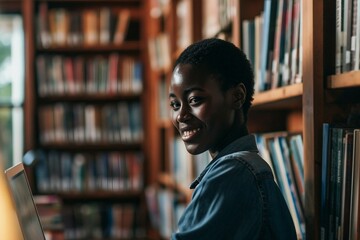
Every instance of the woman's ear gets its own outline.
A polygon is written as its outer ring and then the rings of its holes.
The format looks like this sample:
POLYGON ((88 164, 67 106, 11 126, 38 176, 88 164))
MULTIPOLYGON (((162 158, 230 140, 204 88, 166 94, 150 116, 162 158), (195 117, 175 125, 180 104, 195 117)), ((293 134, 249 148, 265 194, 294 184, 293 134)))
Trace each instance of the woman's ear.
POLYGON ((235 86, 234 85, 233 92, 233 104, 235 109, 241 109, 245 101, 246 95, 246 88, 243 83, 240 83, 235 86))

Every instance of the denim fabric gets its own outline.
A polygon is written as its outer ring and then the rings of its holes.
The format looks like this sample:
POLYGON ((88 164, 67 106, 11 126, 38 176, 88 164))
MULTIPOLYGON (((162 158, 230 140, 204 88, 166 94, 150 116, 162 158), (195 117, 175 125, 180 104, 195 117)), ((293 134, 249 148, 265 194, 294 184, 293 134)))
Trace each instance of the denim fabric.
POLYGON ((289 240, 296 239, 296 234, 293 222, 285 201, 278 187, 275 182, 270 168, 264 160, 259 156, 254 136, 248 135, 233 142, 220 152, 217 157, 213 159, 196 180, 192 183, 191 187, 195 189, 190 202, 180 220, 178 226, 178 231, 172 235, 172 240, 220 240, 233 239, 240 240, 263 239, 283 239, 289 240))

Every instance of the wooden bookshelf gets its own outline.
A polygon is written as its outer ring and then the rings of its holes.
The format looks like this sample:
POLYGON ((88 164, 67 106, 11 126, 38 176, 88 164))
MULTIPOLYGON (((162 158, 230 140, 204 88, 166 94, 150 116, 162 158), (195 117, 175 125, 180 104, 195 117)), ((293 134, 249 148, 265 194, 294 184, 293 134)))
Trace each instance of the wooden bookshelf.
MULTIPOLYGON (((140 182, 141 189, 124 189, 110 190, 85 188, 80 191, 68 190, 44 190, 39 185, 36 164, 28 169, 34 194, 56 194, 63 200, 64 208, 74 203, 78 204, 85 200, 100 204, 108 202, 127 203, 132 202, 141 209, 142 219, 137 219, 134 228, 142 231, 145 239, 151 229, 146 220, 146 213, 144 198, 144 188, 152 180, 149 168, 151 159, 150 148, 146 143, 149 128, 145 120, 152 113, 143 108, 143 104, 149 93, 146 73, 148 64, 146 56, 147 35, 145 33, 145 13, 146 1, 138 0, 110 0, 100 1, 92 0, 88 1, 78 0, 29 0, 20 5, 23 12, 25 27, 26 74, 25 127, 25 151, 32 150, 44 152, 45 160, 52 154, 58 159, 65 154, 71 158, 80 155, 87 161, 98 154, 103 154, 108 158, 111 153, 118 154, 138 154, 141 159, 135 160, 127 159, 127 164, 133 161, 140 161, 141 167, 135 171, 140 171, 141 177, 140 182), (44 107, 54 106, 59 104, 71 107, 77 105, 107 107, 111 105, 123 104, 127 106, 138 104, 140 111, 139 119, 128 120, 134 122, 140 120, 142 124, 141 137, 132 141, 124 141, 99 139, 95 141, 81 141, 77 139, 73 141, 43 141, 41 136, 45 131, 40 124, 45 120, 41 113, 44 107), (137 60, 142 66, 140 74, 142 86, 136 91, 128 86, 120 89, 120 83, 115 86, 118 90, 108 91, 89 91, 85 77, 95 72, 91 60, 89 65, 84 65, 76 71, 81 71, 78 76, 83 76, 81 90, 72 91, 69 86, 65 87, 64 91, 44 91, 39 88, 40 81, 39 77, 45 75, 40 74, 37 59, 46 56, 45 62, 52 62, 56 56, 61 62, 68 58, 74 59, 79 57, 87 60, 100 56, 106 60, 103 66, 99 67, 99 78, 110 77, 111 70, 118 82, 120 78, 136 78, 128 74, 123 76, 119 65, 113 66, 110 70, 110 58, 105 58, 112 55, 122 59, 126 57, 137 60), (109 36, 101 41, 100 30, 95 33, 97 41, 91 42, 84 42, 85 34, 93 34, 72 28, 79 23, 70 21, 80 17, 83 25, 89 19, 85 14, 86 9, 96 14, 92 16, 92 21, 99 21, 95 24, 108 24, 108 28, 101 28, 109 36), (124 29, 122 41, 114 39, 120 30, 119 23, 120 14, 128 14, 128 24, 124 29), (66 18, 62 23, 56 22, 51 14, 55 13, 66 18), (100 9, 104 10, 102 20, 94 17, 100 9), (70 36, 76 32, 78 40, 74 42, 74 36, 70 36), (59 36, 68 40, 65 41, 55 38, 59 36), (38 21, 41 15, 42 20, 38 21)), ((67 69, 55 68, 48 65, 50 74, 46 75, 51 80, 56 79, 66 85, 67 79, 71 74, 69 64, 67 69), (69 75, 53 75, 56 71, 65 73, 69 75)), ((67 116, 62 116, 60 120, 66 121, 67 116)), ((103 164, 114 164, 109 162, 103 164)), ((59 66, 64 66, 62 62, 59 66)), ((130 67, 127 71, 132 71, 130 67)), ((73 68, 75 72, 75 64, 73 68)))
POLYGON ((351 72, 347 72, 340 74, 336 75, 332 75, 328 77, 327 82, 327 88, 331 89, 346 88, 351 88, 360 87, 360 71, 349 71, 351 72))
POLYGON ((301 83, 297 83, 299 84, 295 84, 283 87, 278 88, 264 92, 262 92, 255 94, 253 104, 253 108, 258 109, 262 107, 260 106, 267 105, 271 105, 272 108, 276 108, 276 105, 284 106, 288 105, 290 109, 295 107, 297 101, 297 106, 301 106, 301 99, 303 92, 303 84, 301 83))
MULTIPOLYGON (((300 0, 302 21, 300 30, 302 46, 301 50, 302 60, 299 64, 302 72, 294 79, 296 83, 260 92, 255 94, 253 104, 250 109, 248 123, 251 132, 268 132, 281 131, 301 133, 303 138, 304 149, 305 199, 304 210, 306 230, 306 239, 315 240, 320 239, 320 207, 322 140, 322 123, 343 120, 350 114, 352 107, 360 103, 359 91, 360 85, 360 71, 351 71, 335 75, 335 2, 329 4, 322 1, 300 0)), ((252 19, 261 14, 264 9, 264 0, 241 0, 234 3, 232 20, 226 25, 214 30, 213 36, 223 37, 231 41, 240 48, 243 43, 242 24, 244 20, 252 19)), ((168 146, 176 135, 170 121, 162 119, 157 125, 157 129, 168 139, 158 139, 156 146, 159 159, 170 159, 171 152, 168 146)), ((192 27, 196 28, 198 33, 202 33, 204 24, 204 6, 211 1, 191 1, 197 4, 196 11, 188 11, 190 19, 194 19, 192 27)), ((171 173, 166 172, 166 162, 158 165, 158 172, 167 176, 157 179, 170 189, 174 189, 171 173)), ((161 31, 166 31, 173 40, 172 57, 174 61, 184 48, 176 48, 176 34, 165 27, 161 31)), ((149 25, 155 32, 159 31, 159 21, 149 21, 149 25)), ((192 43, 206 36, 197 34, 192 40, 192 43)), ((170 1, 170 9, 175 9, 178 1, 170 1)), ((165 72, 166 80, 170 80, 171 72, 165 72)), ((175 19, 168 22, 176 21, 176 13, 170 15, 175 19)), ((159 76, 155 74, 150 78, 155 80, 159 76)), ((158 95, 155 89, 153 94, 158 95)))
MULTIPOLYGON (((189 200, 189 191, 176 183, 172 174, 169 160, 172 154, 171 145, 176 135, 174 128, 168 119, 159 119, 159 101, 167 101, 167 96, 161 100, 158 87, 160 81, 169 82, 172 66, 162 69, 151 69, 152 57, 148 50, 148 40, 165 33, 169 38, 170 56, 171 64, 185 47, 178 45, 179 37, 176 30, 181 22, 176 16, 176 7, 180 0, 170 0, 167 6, 158 8, 160 15, 152 16, 151 12, 159 6, 157 1, 133 0, 40 0, 18 1, 0 0, 0 12, 22 12, 24 18, 25 40, 25 69, 26 73, 24 111, 25 125, 25 150, 39 149, 75 152, 79 150, 87 152, 108 151, 140 151, 144 153, 144 164, 146 184, 159 184, 185 196, 189 200), (91 144, 68 144, 50 143, 42 144, 39 140, 38 107, 44 104, 54 104, 58 102, 76 103, 83 102, 90 104, 104 104, 118 101, 132 102, 137 101, 144 104, 143 114, 144 140, 133 144, 108 144, 103 142, 91 144), (37 89, 36 58, 42 55, 106 55, 114 52, 124 55, 138 56, 144 63, 144 91, 139 94, 83 94, 67 95, 51 94, 47 96, 39 96, 37 89), (63 7, 67 8, 84 9, 88 7, 110 6, 118 9, 129 8, 141 25, 138 40, 125 41, 121 44, 102 44, 70 46, 55 46, 43 47, 38 45, 37 36, 37 26, 34 21, 38 12, 38 6, 44 2, 51 8, 63 7)), ((298 132, 302 134, 304 147, 305 201, 306 239, 313 240, 320 240, 320 207, 322 143, 322 123, 345 120, 354 106, 359 104, 360 71, 353 71, 335 74, 335 2, 301 0, 302 11, 302 70, 301 83, 280 87, 255 94, 253 105, 249 113, 249 128, 251 132, 268 132, 279 131, 298 132)), ((259 15, 264 9, 264 0, 240 0, 235 2, 230 22, 214 31, 213 36, 223 37, 242 47, 242 23, 259 15)), ((184 0, 190 4, 186 12, 190 20, 189 41, 194 42, 203 38, 204 8, 208 0, 184 0)), ((79 201, 83 196, 96 200, 138 198, 140 202, 143 194, 123 193, 116 195, 101 192, 97 194, 87 193, 83 195, 68 193, 62 197, 79 201)), ((30 171, 29 178, 34 178, 34 172, 30 171)), ((36 181, 31 181, 32 187, 35 188, 36 181)), ((161 238, 155 233, 156 239, 161 238)))

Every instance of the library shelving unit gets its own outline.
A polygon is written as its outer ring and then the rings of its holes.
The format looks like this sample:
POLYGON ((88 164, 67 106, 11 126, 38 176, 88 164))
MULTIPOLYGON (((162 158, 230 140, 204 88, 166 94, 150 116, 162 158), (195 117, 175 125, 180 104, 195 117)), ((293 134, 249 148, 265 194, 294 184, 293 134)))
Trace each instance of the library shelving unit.
MULTIPOLYGON (((149 41, 148 46, 148 57, 151 63, 149 69, 148 76, 152 83, 149 91, 151 95, 151 99, 150 106, 152 114, 152 125, 149 142, 152 144, 151 158, 154 160, 151 167, 156 184, 150 187, 156 191, 158 195, 147 196, 149 201, 159 201, 160 208, 168 208, 160 210, 160 219, 152 223, 156 226, 163 226, 158 228, 160 239, 167 239, 174 230, 175 222, 173 218, 175 213, 184 206, 184 202, 188 202, 191 196, 191 192, 186 185, 178 179, 174 178, 175 174, 174 166, 176 146, 177 131, 169 119, 168 90, 174 60, 186 46, 195 41, 200 39, 200 22, 193 17, 200 12, 201 1, 183 0, 156 1, 149 1, 147 17, 147 33, 149 41)), ((149 209, 150 215, 153 209, 149 209)), ((191 178, 187 178, 187 182, 191 178)))
MULTIPOLYGON (((152 135, 155 136, 155 147, 152 153, 154 155, 153 159, 159 159, 157 168, 153 171, 162 173, 158 177, 159 182, 164 185, 170 185, 174 188, 185 189, 177 184, 172 177, 173 171, 172 160, 173 162, 173 140, 176 136, 176 131, 169 118, 168 93, 167 93, 172 70, 172 65, 176 58, 186 46, 195 41, 200 39, 200 22, 191 17, 200 11, 200 1, 182 0, 172 0, 167 2, 163 5, 158 3, 162 1, 151 1, 154 3, 149 5, 149 38, 153 40, 149 42, 149 57, 150 61, 164 63, 160 65, 154 66, 150 69, 149 76, 155 84, 152 84, 154 115, 154 131, 152 135), (156 54, 155 55, 153 50, 156 46, 164 51, 156 54), (161 39, 165 39, 162 43, 161 39)), ((188 198, 191 191, 185 191, 188 198)))
MULTIPOLYGON (((306 239, 320 239, 320 200, 321 178, 322 140, 322 123, 344 121, 351 112, 352 108, 360 103, 360 94, 359 71, 352 71, 335 75, 335 17, 336 7, 335 2, 329 3, 323 1, 299 0, 300 12, 302 21, 300 27, 302 45, 298 52, 302 55, 301 70, 301 81, 288 85, 256 93, 252 108, 250 109, 248 123, 251 132, 273 132, 277 131, 298 132, 302 134, 304 150, 304 166, 305 192, 304 211, 306 230, 306 239)), ((242 48, 242 39, 243 21, 252 19, 264 12, 264 6, 273 0, 238 0, 228 4, 230 15, 227 25, 218 24, 218 29, 204 29, 208 20, 210 26, 216 26, 211 18, 219 13, 218 1, 189 1, 192 6, 197 5, 192 11, 186 11, 187 19, 191 19, 192 25, 184 21, 183 27, 193 27, 197 35, 191 39, 192 42, 210 36, 225 38, 242 48)), ((175 136, 170 121, 161 119, 157 121, 155 134, 158 138, 155 146, 157 157, 163 163, 158 165, 159 181, 170 189, 182 190, 174 182, 175 176, 163 165, 169 164, 171 152, 170 144, 175 136)), ((181 51, 175 46, 176 32, 163 29, 173 42, 171 52, 173 61, 181 51)), ((175 23, 179 13, 174 10, 180 1, 169 1, 169 8, 173 9, 171 22, 175 23)), ((159 110, 157 101, 152 103, 156 113, 154 118, 158 119, 159 110)), ((159 75, 152 71, 150 78, 156 81, 159 75)), ((154 96, 161 96, 159 89, 153 88, 154 96)), ((165 71, 167 82, 171 73, 165 71)), ((153 26, 159 22, 151 21, 149 25, 153 26)), ((294 3, 296 1, 286 1, 294 3)))
POLYGON ((103 1, 63 0, 23 1, 23 11, 26 41, 26 63, 25 150, 34 152, 35 160, 33 165, 27 169, 35 195, 57 195, 62 203, 63 231, 65 238, 126 239, 146 239, 149 232, 144 194, 145 185, 152 180, 148 170, 151 145, 147 144, 149 124, 146 120, 150 113, 144 104, 148 96, 147 64, 146 53, 145 15, 146 1, 138 0, 109 0, 103 1))

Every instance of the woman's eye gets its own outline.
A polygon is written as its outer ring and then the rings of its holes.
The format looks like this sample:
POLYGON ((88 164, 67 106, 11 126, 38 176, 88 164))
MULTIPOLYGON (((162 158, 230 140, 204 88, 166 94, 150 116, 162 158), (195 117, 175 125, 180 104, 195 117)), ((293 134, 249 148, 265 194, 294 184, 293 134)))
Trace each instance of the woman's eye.
POLYGON ((202 99, 203 98, 197 97, 191 97, 189 100, 189 104, 191 105, 195 105, 201 103, 202 99))
POLYGON ((180 104, 179 103, 175 101, 171 101, 170 103, 170 107, 174 110, 176 110, 180 108, 180 104))

